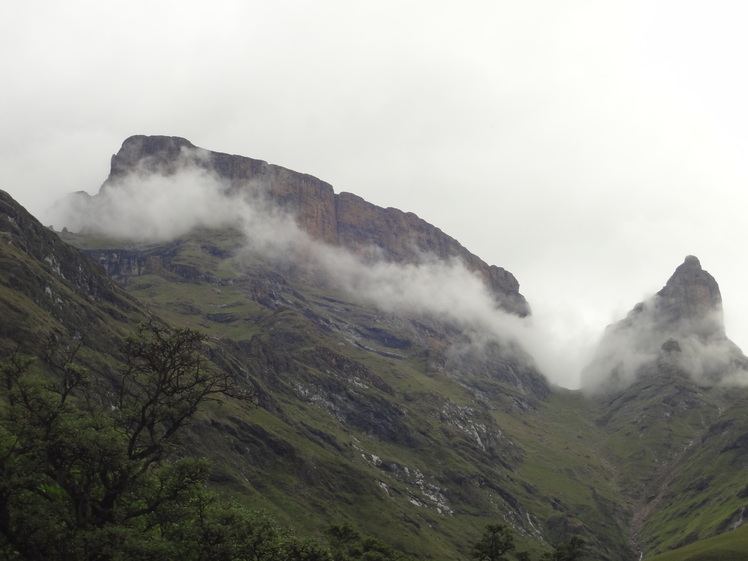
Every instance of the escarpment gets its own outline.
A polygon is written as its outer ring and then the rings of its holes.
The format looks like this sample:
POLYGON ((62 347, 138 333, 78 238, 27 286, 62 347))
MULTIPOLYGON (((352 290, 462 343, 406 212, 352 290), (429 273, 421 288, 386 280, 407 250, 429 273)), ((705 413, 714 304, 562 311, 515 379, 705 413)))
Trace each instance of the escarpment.
POLYGON ((216 176, 228 193, 246 192, 260 197, 265 201, 293 215, 299 227, 315 239, 360 253, 374 251, 379 258, 398 263, 416 263, 434 256, 441 260, 460 260, 471 271, 479 275, 494 295, 499 306, 510 312, 523 316, 531 313, 528 304, 519 291, 519 284, 514 276, 503 268, 488 264, 470 252, 456 240, 414 214, 396 209, 376 206, 351 193, 335 193, 331 185, 310 175, 297 172, 259 160, 200 149, 184 138, 165 136, 134 136, 125 140, 120 150, 112 157, 110 174, 101 191, 116 188, 118 182, 132 174, 143 175, 153 174, 172 175, 187 166, 193 166, 216 176))

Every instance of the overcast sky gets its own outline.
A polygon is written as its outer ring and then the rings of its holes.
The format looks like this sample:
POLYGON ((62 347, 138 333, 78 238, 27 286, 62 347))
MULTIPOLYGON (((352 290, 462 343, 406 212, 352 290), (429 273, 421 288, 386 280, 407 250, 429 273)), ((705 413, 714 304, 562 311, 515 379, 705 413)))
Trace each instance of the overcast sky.
POLYGON ((72 190, 96 192, 107 175, 110 157, 130 134, 182 135, 203 148, 253 157, 316 176, 376 204, 411 211, 445 231, 483 259, 514 272, 537 317, 551 322, 561 339, 590 339, 646 296, 658 290, 687 254, 696 254, 721 285, 729 336, 748 351, 748 265, 745 258, 748 143, 747 3, 742 1, 524 0, 461 1, 351 0, 79 1, 4 2, 0 8, 0 185, 42 220, 50 204, 72 190))

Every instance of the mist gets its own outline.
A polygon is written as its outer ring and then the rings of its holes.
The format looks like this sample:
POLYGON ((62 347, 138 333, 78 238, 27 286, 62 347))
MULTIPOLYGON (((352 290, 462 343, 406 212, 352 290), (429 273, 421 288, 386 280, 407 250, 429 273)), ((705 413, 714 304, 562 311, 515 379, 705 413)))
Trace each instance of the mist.
POLYGON ((393 263, 377 257, 380 248, 371 248, 363 254, 317 241, 297 226, 293 216, 270 203, 263 195, 263 186, 249 182, 240 189, 231 188, 200 160, 201 151, 184 149, 169 174, 155 173, 146 165, 123 177, 108 180, 95 197, 78 192, 62 200, 50 214, 57 227, 135 242, 167 241, 188 233, 195 227, 219 228, 233 226, 244 233, 246 250, 282 265, 308 272, 389 314, 413 317, 427 317, 456 326, 467 339, 470 352, 477 352, 493 341, 501 343, 504 349, 521 348, 515 357, 537 367, 552 384, 570 388, 582 388, 591 394, 621 391, 636 381, 645 366, 667 359, 698 382, 744 384, 748 379, 748 360, 724 334, 722 314, 669 327, 658 320, 656 295, 639 304, 625 319, 602 332, 602 326, 581 327, 578 318, 561 317, 542 309, 524 318, 502 311, 480 277, 469 271, 459 259, 445 260, 423 253, 412 263, 393 263))
POLYGON ((63 199, 50 210, 45 218, 54 226, 65 227, 74 232, 94 232, 116 238, 137 241, 166 241, 185 234, 195 227, 219 227, 227 225, 236 219, 238 214, 232 207, 233 199, 222 194, 221 184, 211 172, 194 166, 181 168, 173 175, 146 174, 140 171, 106 185, 97 195, 92 197, 84 192, 75 193, 63 199))
POLYGON ((134 242, 169 241, 197 227, 219 228, 231 226, 242 230, 246 240, 246 250, 278 263, 304 269, 386 313, 414 317, 428 317, 457 326, 469 340, 473 352, 490 342, 500 342, 508 349, 516 345, 524 350, 516 357, 534 363, 552 384, 576 388, 581 363, 590 353, 589 345, 570 345, 568 337, 561 339, 541 317, 522 318, 502 311, 480 277, 470 271, 458 260, 441 260, 430 254, 422 254, 416 263, 400 264, 373 258, 379 248, 372 248, 365 256, 315 240, 297 226, 293 217, 268 203, 259 187, 250 183, 239 190, 231 189, 210 170, 197 165, 194 155, 184 151, 172 175, 154 174, 144 167, 116 180, 108 180, 96 196, 76 193, 63 199, 48 215, 56 227, 134 242))
POLYGON ((658 296, 654 295, 636 306, 625 319, 608 327, 600 340, 590 361, 581 371, 581 386, 589 394, 600 394, 622 391, 643 377, 653 364, 683 373, 699 384, 748 385, 748 360, 736 344, 728 339, 724 331, 723 315, 720 309, 700 317, 680 320, 675 323, 667 322, 658 314, 658 296))

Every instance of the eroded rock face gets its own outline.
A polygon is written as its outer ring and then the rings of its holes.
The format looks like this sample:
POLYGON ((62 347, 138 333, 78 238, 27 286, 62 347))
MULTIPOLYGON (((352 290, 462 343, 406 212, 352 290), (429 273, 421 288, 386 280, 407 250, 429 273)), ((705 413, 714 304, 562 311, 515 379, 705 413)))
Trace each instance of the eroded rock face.
POLYGON ((514 276, 503 268, 487 264, 466 249, 456 240, 412 213, 393 208, 378 207, 353 194, 344 192, 336 195, 336 243, 349 248, 364 248, 372 245, 382 249, 389 260, 400 262, 416 262, 423 253, 432 254, 442 259, 459 258, 464 262, 468 269, 478 273, 493 292, 500 295, 506 309, 521 315, 529 315, 529 306, 519 291, 519 284, 514 276))
POLYGON ((179 137, 138 135, 126 139, 117 154, 112 156, 110 174, 101 189, 113 188, 120 179, 132 174, 147 174, 173 175, 186 165, 192 165, 215 173, 226 185, 227 191, 247 189, 267 197, 274 203, 293 213, 299 226, 316 238, 328 243, 336 243, 335 204, 335 195, 331 185, 312 176, 299 173, 255 159, 204 150, 195 146, 187 140, 179 137))
POLYGON ((689 329, 704 337, 724 336, 724 326, 721 295, 719 287, 713 276, 702 269, 700 262, 696 256, 686 256, 684 263, 677 268, 664 287, 656 295, 655 304, 658 323, 665 327, 689 329))
POLYGON ((529 306, 519 291, 519 284, 511 273, 500 267, 490 266, 467 250, 457 241, 415 215, 393 208, 378 207, 351 193, 335 194, 331 185, 314 177, 246 157, 208 151, 196 147, 186 139, 166 136, 134 136, 125 140, 119 152, 112 157, 110 176, 101 189, 113 188, 118 180, 132 173, 172 175, 186 162, 216 174, 226 185, 227 191, 252 190, 293 215, 298 225, 313 237, 326 243, 343 246, 359 253, 370 252, 393 262, 418 262, 426 253, 443 260, 460 259, 470 270, 479 274, 495 296, 499 305, 508 311, 523 316, 530 313, 529 306))

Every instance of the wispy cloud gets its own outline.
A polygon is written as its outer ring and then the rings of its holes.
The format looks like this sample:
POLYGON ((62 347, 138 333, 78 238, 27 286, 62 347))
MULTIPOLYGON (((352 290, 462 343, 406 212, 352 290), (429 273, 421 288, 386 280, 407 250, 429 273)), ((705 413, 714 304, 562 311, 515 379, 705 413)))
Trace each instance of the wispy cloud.
POLYGON ((714 310, 701 316, 674 321, 672 317, 664 316, 659 309, 659 296, 655 295, 634 308, 625 319, 608 327, 600 341, 592 359, 583 370, 581 376, 583 388, 592 393, 605 393, 623 390, 644 375, 645 369, 651 371, 652 364, 659 364, 660 368, 674 368, 702 384, 748 384, 748 361, 740 349, 724 335, 722 310, 714 310))
POLYGON ((740 350, 725 337, 706 337, 702 334, 715 332, 711 325, 721 325, 722 317, 707 317, 671 326, 662 324, 655 296, 638 306, 624 321, 610 327, 601 338, 591 335, 591 330, 577 331, 544 314, 523 318, 498 310, 494 297, 482 280, 457 259, 445 260, 423 253, 412 263, 396 263, 377 258, 378 247, 363 255, 317 241, 297 226, 293 216, 266 200, 262 186, 249 183, 241 189, 230 188, 204 163, 202 150, 184 149, 167 174, 156 173, 148 163, 124 176, 107 182, 98 195, 75 194, 56 207, 55 222, 75 231, 87 231, 132 241, 167 241, 198 227, 235 227, 244 232, 247 250, 325 280, 388 313, 429 317, 459 327, 473 351, 493 342, 502 342, 505 350, 520 348, 516 358, 528 359, 553 383, 567 387, 578 387, 581 373, 581 385, 590 392, 624 389, 636 379, 642 366, 660 359, 665 351, 683 370, 702 382, 743 382, 746 363, 740 350), (677 343, 663 350, 671 339, 677 343))
POLYGON ((262 190, 250 185, 241 190, 229 189, 215 173, 195 163, 199 153, 184 149, 178 163, 168 175, 154 173, 147 164, 116 180, 107 182, 97 195, 74 194, 57 206, 55 222, 73 231, 84 231, 132 241, 166 241, 186 233, 196 227, 237 227, 244 233, 248 251, 256 252, 279 263, 306 270, 307 275, 315 275, 388 313, 412 316, 426 316, 458 327, 475 350, 490 342, 501 341, 507 350, 513 347, 524 349, 518 356, 527 359, 532 356, 534 362, 552 382, 565 386, 573 385, 578 365, 571 357, 574 353, 554 340, 552 332, 537 318, 521 318, 500 310, 485 283, 457 259, 444 260, 429 254, 421 254, 414 263, 396 263, 371 257, 377 255, 376 247, 365 256, 315 240, 296 225, 292 216, 263 199, 262 190))

